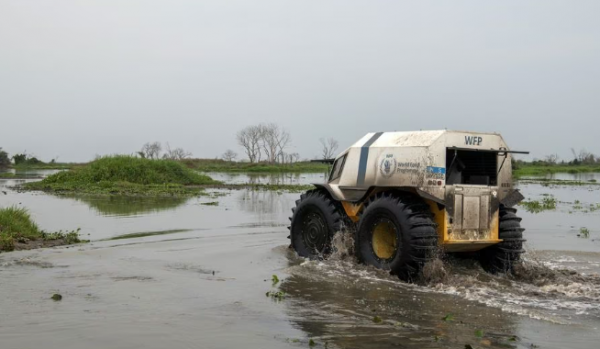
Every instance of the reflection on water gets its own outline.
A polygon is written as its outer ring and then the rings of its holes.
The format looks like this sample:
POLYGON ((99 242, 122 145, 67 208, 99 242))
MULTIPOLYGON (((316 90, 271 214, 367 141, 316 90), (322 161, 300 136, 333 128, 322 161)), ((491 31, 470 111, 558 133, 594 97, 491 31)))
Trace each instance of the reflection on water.
POLYGON ((237 195, 239 207, 240 209, 250 213, 261 215, 267 214, 272 215, 272 214, 291 213, 290 209, 288 208, 290 200, 290 195, 285 195, 279 192, 262 190, 241 190, 237 195))
POLYGON ((268 184, 303 185, 315 183, 321 183, 325 182, 326 174, 324 173, 280 173, 264 174, 242 173, 233 173, 211 172, 205 173, 213 178, 213 179, 221 181, 228 184, 241 184, 245 183, 256 184, 268 184))
POLYGON ((26 170, 20 169, 1 169, 0 173, 11 173, 15 175, 20 178, 44 178, 53 174, 60 172, 65 170, 40 169, 30 169, 26 170))
POLYGON ((74 199, 82 202, 88 205, 102 215, 109 216, 131 216, 148 213, 158 212, 160 211, 174 209, 186 203, 189 198, 177 197, 135 197, 113 196, 69 196, 70 199, 74 199))

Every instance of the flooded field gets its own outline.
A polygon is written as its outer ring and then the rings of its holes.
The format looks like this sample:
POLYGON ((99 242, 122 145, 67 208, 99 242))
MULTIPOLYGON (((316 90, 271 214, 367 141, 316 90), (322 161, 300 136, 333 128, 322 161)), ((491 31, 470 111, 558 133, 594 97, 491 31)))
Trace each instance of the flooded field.
MULTIPOLYGON (((0 180, 0 206, 14 205, 27 207, 38 224, 46 230, 78 229, 92 242, 86 245, 0 254, 0 348, 141 348, 324 348, 465 348, 465 344, 477 348, 595 348, 600 340, 600 209, 600 185, 568 186, 519 185, 522 192, 530 200, 556 199, 556 209, 533 213, 520 208, 527 244, 526 265, 513 277, 488 275, 472 260, 448 258, 437 267, 447 275, 427 284, 406 284, 383 272, 358 265, 345 252, 350 243, 344 239, 337 242, 338 254, 324 262, 302 260, 288 249, 288 218, 299 193, 241 190, 208 190, 206 196, 188 199, 155 199, 104 197, 61 197, 37 193, 20 193, 10 188, 23 180, 0 180), (64 297, 58 303, 49 298, 56 292, 64 297), (267 297, 269 291, 285 293, 282 297, 267 297), (590 231, 587 237, 581 236, 581 227, 590 231), (280 282, 273 282, 272 275, 277 275, 280 282)), ((210 174, 216 179, 232 183, 304 184, 323 181, 322 174, 291 174, 268 176, 210 174)), ((561 175, 560 179, 577 179, 570 175, 561 175)))

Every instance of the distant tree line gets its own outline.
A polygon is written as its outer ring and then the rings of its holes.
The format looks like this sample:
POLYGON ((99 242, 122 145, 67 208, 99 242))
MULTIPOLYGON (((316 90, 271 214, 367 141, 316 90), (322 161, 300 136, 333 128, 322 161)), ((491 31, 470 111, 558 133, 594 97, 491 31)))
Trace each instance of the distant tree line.
MULTIPOLYGON (((251 163, 257 163, 262 161, 273 164, 276 163, 291 163, 299 160, 299 154, 295 153, 287 153, 285 150, 291 146, 291 137, 288 131, 274 123, 260 123, 262 124, 248 126, 239 131, 236 136, 237 142, 243 149, 248 158, 251 163)), ((232 154, 228 151, 222 158, 231 158, 232 154)))
MULTIPOLYGON (((571 152, 574 157, 570 160, 561 160, 557 154, 551 154, 544 157, 544 159, 534 159, 530 162, 526 163, 533 165, 545 166, 562 165, 572 166, 581 165, 600 165, 600 158, 592 153, 587 151, 584 149, 577 151, 571 147, 571 152)), ((525 163, 525 161, 517 160, 517 167, 519 163, 525 163)))
MULTIPOLYGON (((262 123, 248 126, 239 131, 236 135, 238 145, 242 147, 247 158, 250 163, 255 163, 264 162, 272 164, 278 163, 281 164, 298 162, 301 156, 297 153, 287 151, 291 146, 291 136, 287 130, 274 123, 262 123)), ((321 148, 320 158, 324 159, 330 159, 334 157, 338 148, 338 142, 333 138, 320 138, 321 148)), ((222 159, 226 161, 234 161, 237 157, 237 153, 229 149, 222 155, 222 159)))
MULTIPOLYGON (((0 168, 6 168, 11 166, 12 164, 17 165, 33 165, 42 164, 45 163, 34 156, 26 153, 20 153, 13 155, 11 158, 8 153, 0 148, 0 168)), ((55 162, 54 158, 51 163, 55 162)))

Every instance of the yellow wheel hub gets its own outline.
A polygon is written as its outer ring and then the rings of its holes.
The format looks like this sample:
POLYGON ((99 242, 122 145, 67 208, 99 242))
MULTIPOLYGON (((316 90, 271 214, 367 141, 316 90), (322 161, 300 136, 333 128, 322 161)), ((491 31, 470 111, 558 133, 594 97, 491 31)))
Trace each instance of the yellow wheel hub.
POLYGON ((396 230, 392 223, 388 221, 384 221, 376 224, 373 230, 372 239, 372 244, 373 250, 377 257, 381 259, 389 259, 393 257, 396 252, 397 248, 397 243, 396 230))

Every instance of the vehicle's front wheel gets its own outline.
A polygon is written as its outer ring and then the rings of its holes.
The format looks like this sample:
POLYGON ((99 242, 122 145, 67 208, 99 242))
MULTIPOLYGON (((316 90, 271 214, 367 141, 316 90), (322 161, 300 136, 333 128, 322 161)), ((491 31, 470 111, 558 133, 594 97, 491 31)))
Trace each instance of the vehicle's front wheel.
POLYGON ((296 207, 292 209, 293 213, 291 220, 290 232, 291 246, 300 256, 315 259, 326 258, 331 252, 331 240, 334 234, 338 232, 342 229, 343 213, 327 193, 319 189, 315 189, 302 194, 300 199, 296 201, 296 207))
POLYGON ((361 215, 356 242, 356 252, 359 262, 387 270, 405 280, 411 280, 417 277, 423 265, 434 257, 434 251, 437 247, 438 238, 436 228, 429 206, 420 198, 407 194, 380 193, 369 200, 361 215))

